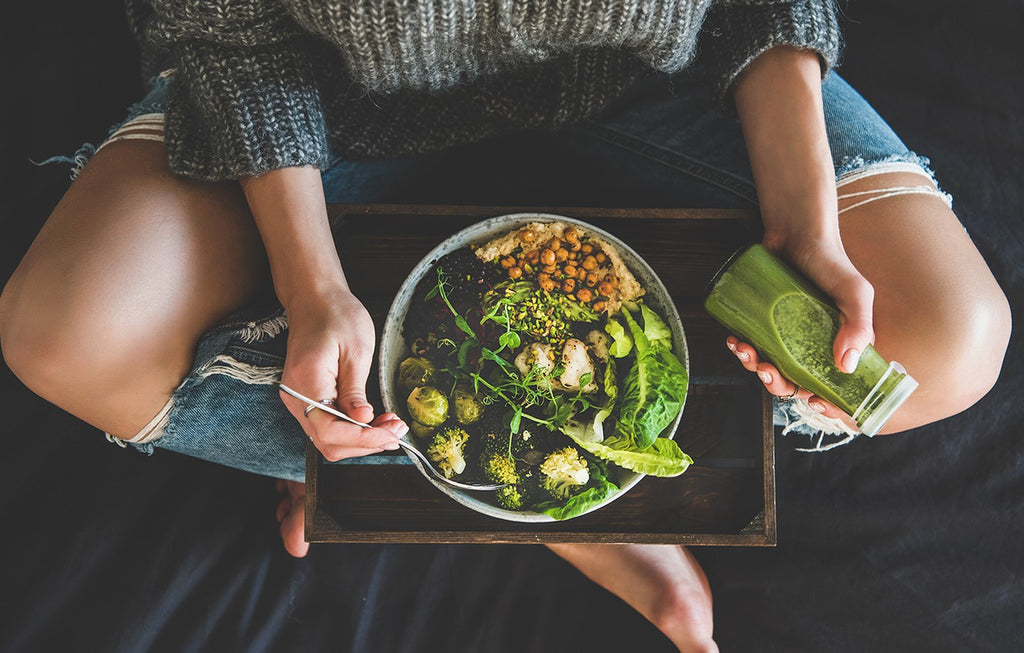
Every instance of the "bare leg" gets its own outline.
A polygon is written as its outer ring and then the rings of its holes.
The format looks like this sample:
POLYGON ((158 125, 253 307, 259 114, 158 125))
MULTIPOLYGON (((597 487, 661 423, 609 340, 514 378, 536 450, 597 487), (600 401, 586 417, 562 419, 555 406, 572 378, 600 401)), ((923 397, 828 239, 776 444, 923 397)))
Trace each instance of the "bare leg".
MULTIPOLYGON (((1011 320, 1008 302, 981 256, 952 211, 937 197, 925 195, 905 195, 880 199, 846 211, 839 216, 842 239, 851 261, 875 288, 874 323, 877 350, 885 358, 901 362, 920 383, 920 387, 882 430, 890 434, 930 423, 965 410, 987 393, 998 377, 1010 334, 1011 320)), ((911 173, 888 173, 862 179, 841 187, 840 195, 872 189, 929 184, 928 178, 911 173)), ((856 202, 852 199, 841 201, 840 209, 856 202)))
MULTIPOLYGON (((844 212, 839 219, 843 243, 853 263, 875 288, 874 323, 877 349, 885 358, 902 362, 920 383, 920 388, 890 421, 884 432, 893 433, 928 424, 965 410, 988 392, 998 376, 1010 334, 1011 320, 1007 301, 982 258, 955 216, 937 196, 906 195, 876 200, 844 212)), ((596 582, 616 594, 647 617, 684 650, 702 650, 699 645, 709 645, 712 629, 711 598, 703 573, 689 554, 676 546, 620 547, 566 544, 549 547, 596 582)), ((841 194, 884 188, 932 184, 927 178, 915 173, 887 173, 855 181, 841 188, 841 194)), ((842 201, 841 209, 864 197, 842 201)))
POLYGON ((584 575, 619 597, 649 620, 683 652, 710 652, 719 650, 712 638, 713 625, 711 592, 705 575, 692 555, 683 547, 671 545, 608 545, 552 544, 547 547, 578 568, 584 575))
POLYGON ((171 176, 166 166, 163 144, 146 141, 124 141, 107 146, 92 159, 53 212, 5 288, 0 303, 0 341, 9 366, 27 386, 41 396, 96 427, 120 437, 132 437, 161 409, 190 367, 199 336, 228 313, 242 306, 268 278, 262 246, 238 185, 198 183, 171 176))

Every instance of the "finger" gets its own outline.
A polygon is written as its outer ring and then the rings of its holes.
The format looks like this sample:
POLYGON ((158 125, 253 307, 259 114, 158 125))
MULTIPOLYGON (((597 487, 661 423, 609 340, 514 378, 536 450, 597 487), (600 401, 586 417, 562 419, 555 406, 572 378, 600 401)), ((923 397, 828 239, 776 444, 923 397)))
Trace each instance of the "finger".
POLYGON ((399 426, 395 424, 395 420, 386 421, 380 426, 375 425, 371 428, 364 428, 340 419, 324 411, 313 411, 309 416, 309 420, 312 424, 314 432, 313 441, 322 452, 329 447, 340 447, 376 450, 387 448, 397 444, 399 426), (391 427, 385 429, 384 425, 391 427))
POLYGON ((872 316, 874 293, 873 287, 862 276, 852 276, 837 289, 835 295, 841 316, 841 326, 833 344, 835 361, 840 370, 849 373, 855 371, 861 354, 874 339, 872 316))
POLYGON ((378 454, 398 450, 400 447, 396 444, 380 448, 344 447, 346 446, 328 446, 323 449, 318 449, 326 461, 332 462, 378 454))
POLYGON ((842 420, 856 429, 856 425, 850 417, 843 411, 830 402, 822 398, 815 395, 810 395, 807 399, 808 405, 816 412, 830 418, 842 420))
POLYGON ((389 412, 377 417, 371 424, 376 427, 380 427, 392 432, 395 436, 399 438, 405 435, 409 431, 409 427, 403 420, 393 413, 389 412))
POLYGON ((339 362, 339 371, 337 381, 337 404, 341 410, 357 420, 369 423, 374 417, 374 411, 372 405, 367 401, 365 389, 371 362, 371 356, 360 356, 339 362))
MULTIPOLYGON (((315 442, 317 438, 317 432, 313 422, 321 415, 326 415, 324 411, 314 409, 307 411, 309 405, 305 402, 296 398, 282 390, 279 390, 279 396, 288 410, 295 418, 307 436, 315 442)), ((304 388, 311 387, 315 388, 318 386, 308 382, 304 384, 290 379, 288 381, 282 380, 283 384, 300 392, 306 397, 315 401, 320 401, 328 399, 334 399, 336 390, 330 386, 325 390, 321 388, 316 391, 308 391, 304 388)))
MULTIPOLYGON (((756 352, 753 347, 746 343, 734 339, 729 348, 736 356, 746 371, 755 372, 759 361, 756 352)), ((727 347, 730 343, 727 338, 727 347)))
POLYGON ((275 516, 278 523, 281 522, 291 507, 292 500, 290 496, 285 496, 279 503, 277 507, 275 516))
POLYGON ((768 392, 778 397, 797 398, 806 398, 811 396, 811 393, 798 387, 793 383, 782 376, 774 366, 769 363, 761 362, 756 365, 755 370, 759 378, 765 386, 768 392))

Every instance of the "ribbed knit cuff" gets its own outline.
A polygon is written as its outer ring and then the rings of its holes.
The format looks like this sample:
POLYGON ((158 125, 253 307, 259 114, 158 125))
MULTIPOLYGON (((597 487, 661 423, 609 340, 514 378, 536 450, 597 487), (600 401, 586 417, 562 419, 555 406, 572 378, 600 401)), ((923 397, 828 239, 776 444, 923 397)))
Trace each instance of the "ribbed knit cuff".
POLYGON ((292 48, 285 43, 245 49, 198 43, 179 50, 178 71, 169 93, 166 120, 168 159, 173 173, 208 181, 229 180, 290 166, 312 165, 323 168, 329 163, 330 156, 322 107, 312 67, 298 47, 292 48))
POLYGON ((706 21, 702 38, 702 58, 709 67, 715 86, 715 99, 722 106, 727 105, 732 85, 736 78, 757 56, 773 47, 786 45, 813 51, 818 54, 822 65, 822 78, 838 62, 841 40, 837 19, 832 0, 795 0, 790 2, 754 1, 748 4, 736 3, 722 3, 713 7, 706 21))

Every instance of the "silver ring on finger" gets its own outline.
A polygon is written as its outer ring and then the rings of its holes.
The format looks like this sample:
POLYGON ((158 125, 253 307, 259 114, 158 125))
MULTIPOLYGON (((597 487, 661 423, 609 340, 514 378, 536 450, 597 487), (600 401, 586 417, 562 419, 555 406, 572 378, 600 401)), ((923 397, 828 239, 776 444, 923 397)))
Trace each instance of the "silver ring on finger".
POLYGON ((319 405, 332 406, 334 405, 335 401, 333 398, 329 398, 320 400, 317 404, 311 404, 306 407, 303 414, 307 419, 312 411, 318 408, 319 405))
POLYGON ((783 396, 779 396, 779 401, 791 401, 795 399, 798 391, 795 387, 793 392, 787 395, 783 396))

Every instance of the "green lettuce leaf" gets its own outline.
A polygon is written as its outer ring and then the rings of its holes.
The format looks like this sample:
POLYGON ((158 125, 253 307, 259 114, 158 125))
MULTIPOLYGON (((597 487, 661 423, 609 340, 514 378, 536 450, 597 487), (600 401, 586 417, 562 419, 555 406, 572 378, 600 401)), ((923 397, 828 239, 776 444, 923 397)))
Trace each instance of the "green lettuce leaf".
MULTIPOLYGON (((638 357, 623 382, 619 399, 620 410, 616 425, 617 432, 631 438, 637 450, 644 450, 651 446, 659 435, 675 420, 682 408, 686 396, 688 384, 688 374, 684 366, 668 347, 661 328, 654 324, 652 328, 653 340, 649 338, 636 322, 628 310, 624 308, 623 313, 632 335, 638 357)), ((659 317, 658 322, 665 327, 659 317)))
POLYGON ((640 473, 660 477, 673 477, 682 474, 693 462, 691 458, 681 450, 675 441, 667 438, 656 438, 651 446, 643 450, 634 449, 629 437, 611 436, 602 442, 582 441, 574 439, 579 446, 598 458, 607 460, 627 469, 640 473))
POLYGON ((649 342, 652 348, 662 346, 668 350, 672 350, 672 336, 670 328, 667 325, 655 312, 644 304, 640 304, 640 311, 643 322, 643 331, 649 342))
POLYGON ((608 349, 610 355, 616 358, 622 358, 628 355, 632 349, 632 343, 625 329, 619 321, 611 318, 605 323, 604 329, 613 340, 608 349))
POLYGON ((595 464, 595 460, 589 464, 590 474, 589 486, 585 490, 563 502, 550 501, 534 506, 534 510, 548 515, 558 520, 564 520, 578 516, 594 506, 603 502, 618 492, 619 488, 607 478, 603 464, 595 464))

